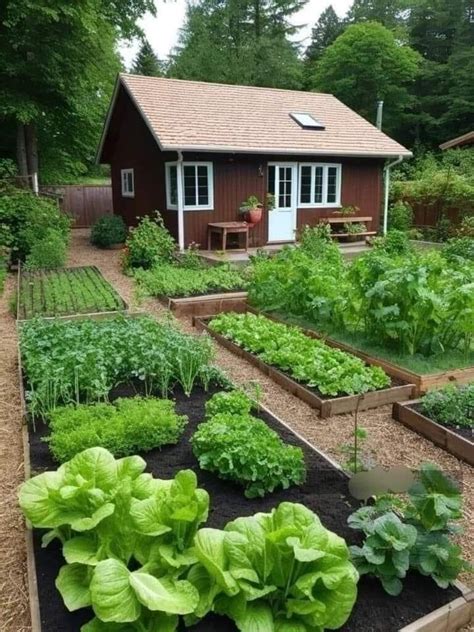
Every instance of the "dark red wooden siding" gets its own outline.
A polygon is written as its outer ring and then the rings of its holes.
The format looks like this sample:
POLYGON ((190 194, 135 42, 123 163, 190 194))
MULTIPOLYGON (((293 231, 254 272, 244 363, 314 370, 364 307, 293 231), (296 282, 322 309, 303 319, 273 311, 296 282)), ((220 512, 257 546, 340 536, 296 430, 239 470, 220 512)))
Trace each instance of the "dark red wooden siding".
MULTIPOLYGON (((184 160, 212 161, 214 176, 214 211, 185 211, 185 245, 195 242, 207 248, 207 224, 212 221, 232 221, 240 219, 238 211, 241 204, 249 195, 255 195, 261 200, 265 199, 267 167, 267 162, 342 162, 342 204, 358 206, 361 214, 374 216, 373 228, 378 228, 380 214, 382 161, 373 159, 341 159, 328 157, 296 156, 278 156, 195 153, 184 153, 184 160)), ((165 162, 177 160, 177 152, 161 152, 156 142, 135 106, 122 88, 116 103, 102 155, 102 161, 111 164, 114 212, 121 215, 129 226, 137 223, 137 217, 159 210, 162 214, 169 230, 177 240, 177 211, 166 211, 165 174, 165 162), (133 168, 135 175, 135 198, 122 198, 120 169, 133 168)), ((314 224, 331 214, 332 209, 298 209, 297 225, 314 224)), ((266 214, 263 219, 251 232, 251 244, 258 246, 267 244, 268 228, 266 214)))

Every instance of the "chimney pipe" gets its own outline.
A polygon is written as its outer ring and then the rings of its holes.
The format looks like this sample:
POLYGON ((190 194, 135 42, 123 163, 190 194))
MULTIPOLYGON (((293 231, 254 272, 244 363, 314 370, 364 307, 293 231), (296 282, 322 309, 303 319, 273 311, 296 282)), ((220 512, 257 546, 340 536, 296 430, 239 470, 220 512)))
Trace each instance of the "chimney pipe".
POLYGON ((379 100, 378 102, 377 100, 377 109, 376 122, 376 126, 380 131, 382 128, 383 105, 384 104, 383 100, 379 100))

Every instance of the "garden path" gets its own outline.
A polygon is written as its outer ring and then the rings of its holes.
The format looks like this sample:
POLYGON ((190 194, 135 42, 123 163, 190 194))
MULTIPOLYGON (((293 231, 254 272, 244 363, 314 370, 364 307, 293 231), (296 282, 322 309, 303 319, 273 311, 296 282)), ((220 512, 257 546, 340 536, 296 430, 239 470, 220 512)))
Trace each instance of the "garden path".
POLYGON ((18 383, 17 340, 15 322, 9 311, 9 302, 15 287, 16 279, 15 275, 8 275, 4 292, 0 299, 0 462, 0 632, 25 632, 30 629, 30 623, 26 573, 26 556, 24 524, 17 502, 17 488, 24 479, 21 406, 18 383))

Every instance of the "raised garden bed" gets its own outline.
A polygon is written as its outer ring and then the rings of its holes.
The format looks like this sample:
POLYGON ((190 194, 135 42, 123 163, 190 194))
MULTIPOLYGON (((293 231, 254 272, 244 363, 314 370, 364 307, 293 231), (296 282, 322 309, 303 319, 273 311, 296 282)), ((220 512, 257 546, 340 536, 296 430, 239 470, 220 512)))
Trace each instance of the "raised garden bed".
POLYGON ((416 400, 403 402, 395 402, 393 408, 393 418, 418 433, 427 438, 437 445, 459 458, 474 466, 474 444, 471 429, 459 429, 442 425, 434 421, 420 412, 419 407, 421 399, 416 400))
POLYGON ((17 319, 21 321, 40 316, 50 318, 79 315, 100 314, 108 314, 127 309, 127 305, 110 283, 106 280, 95 266, 87 266, 56 270, 26 271, 19 270, 18 275, 17 298, 17 319))
MULTIPOLYGON (((474 381, 474 367, 468 367, 460 369, 451 369, 440 372, 428 374, 422 374, 416 373, 382 358, 371 355, 353 346, 307 328, 299 327, 307 336, 324 341, 328 345, 340 349, 360 358, 369 364, 379 366, 391 377, 414 385, 414 396, 419 396, 431 389, 445 385, 452 382, 462 384, 474 381)), ((247 310, 255 314, 261 314, 276 322, 295 325, 275 315, 247 306, 247 310)))
POLYGON ((204 295, 178 298, 170 297, 166 297, 162 299, 162 303, 169 309, 174 312, 176 316, 208 316, 227 311, 246 312, 247 292, 225 292, 223 293, 211 293, 204 295))
POLYGON ((352 412, 357 409, 362 410, 373 408, 397 401, 402 401, 412 396, 413 390, 413 384, 402 384, 393 382, 391 387, 365 393, 361 395, 351 395, 335 397, 326 397, 314 389, 301 384, 284 372, 264 362, 255 355, 247 351, 228 339, 214 331, 208 325, 208 319, 202 318, 193 318, 193 324, 199 330, 204 330, 226 348, 251 363, 285 389, 319 411, 322 419, 338 414, 352 412))
MULTIPOLYGON (((347 477, 336 465, 264 408, 258 415, 287 442, 302 448, 309 473, 305 485, 277 492, 262 499, 245 499, 241 488, 219 479, 209 472, 199 470, 189 443, 190 437, 204 416, 204 404, 210 395, 197 388, 189 399, 180 391, 175 393, 178 413, 188 415, 189 423, 179 444, 144 454, 148 471, 159 477, 170 478, 183 468, 191 468, 197 472, 200 486, 210 492, 211 508, 207 526, 220 528, 230 520, 242 515, 250 515, 258 511, 268 511, 283 500, 302 503, 317 513, 326 527, 337 532, 351 543, 357 543, 357 534, 347 527, 347 518, 355 506, 347 491, 347 477)), ((460 584, 445 590, 438 588, 431 579, 412 573, 405 579, 403 593, 395 599, 384 592, 379 582, 363 577, 359 584, 357 601, 349 621, 340 629, 344 632, 383 632, 400 630, 406 632, 437 631, 452 632, 469 621, 471 605, 463 594, 466 589, 460 584)), ((83 610, 72 613, 67 611, 53 583, 63 562, 59 546, 55 543, 44 549, 40 545, 40 534, 36 531, 32 540, 29 532, 30 544, 28 548, 29 572, 37 574, 29 582, 32 609, 35 613, 32 628, 33 632, 50 632, 77 631, 83 623, 91 619, 91 611, 83 610)), ((36 472, 54 467, 45 445, 39 440, 46 430, 43 426, 37 434, 30 434, 30 445, 26 442, 26 459, 31 456, 31 469, 36 472)), ((211 614, 191 629, 195 632, 237 632, 237 628, 229 619, 211 614)), ((134 394, 133 388, 116 388, 110 398, 134 394)))

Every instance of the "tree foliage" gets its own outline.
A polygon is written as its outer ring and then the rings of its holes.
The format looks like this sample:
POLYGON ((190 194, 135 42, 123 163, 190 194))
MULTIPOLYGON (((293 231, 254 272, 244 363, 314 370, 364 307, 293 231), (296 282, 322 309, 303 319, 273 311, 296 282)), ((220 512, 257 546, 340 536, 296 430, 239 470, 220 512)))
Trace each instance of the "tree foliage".
MULTIPOLYGON (((65 0, 6 0, 0 6, 0 119, 5 126, 18 126, 18 137, 26 146, 26 156, 19 155, 20 173, 35 171, 36 138, 39 138, 39 151, 43 169, 47 171, 53 163, 56 170, 72 173, 80 172, 93 156, 116 73, 121 66, 116 50, 118 39, 131 37, 139 33, 136 21, 145 10, 154 11, 153 0, 92 0, 72 3, 65 0)), ((7 144, 10 155, 14 156, 13 137, 10 133, 7 144)))
POLYGON ((179 43, 173 55, 170 70, 171 77, 238 84, 293 88, 300 88, 302 81, 302 65, 297 53, 297 46, 288 38, 297 30, 290 22, 290 18, 305 4, 306 0, 202 0, 197 4, 189 4, 179 43))
POLYGON ((397 121, 412 101, 408 87, 417 74, 420 58, 418 54, 410 48, 397 42, 393 34, 379 23, 369 22, 349 26, 325 52, 319 62, 311 79, 311 88, 332 93, 369 120, 374 120, 376 102, 381 98, 386 104, 384 117, 386 122, 385 128, 391 130, 396 129, 397 121))
POLYGON ((148 40, 145 39, 142 43, 132 66, 131 71, 135 74, 157 77, 162 76, 162 66, 158 58, 148 40))

